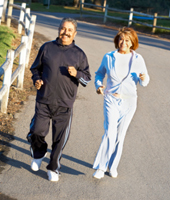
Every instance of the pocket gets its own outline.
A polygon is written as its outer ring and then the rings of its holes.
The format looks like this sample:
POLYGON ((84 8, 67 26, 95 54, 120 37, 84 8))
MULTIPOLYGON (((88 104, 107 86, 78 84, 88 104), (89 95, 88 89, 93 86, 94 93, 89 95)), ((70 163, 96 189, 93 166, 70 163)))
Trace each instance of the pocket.
POLYGON ((67 114, 72 110, 70 108, 66 107, 61 107, 61 105, 58 109, 58 113, 61 114, 67 114))

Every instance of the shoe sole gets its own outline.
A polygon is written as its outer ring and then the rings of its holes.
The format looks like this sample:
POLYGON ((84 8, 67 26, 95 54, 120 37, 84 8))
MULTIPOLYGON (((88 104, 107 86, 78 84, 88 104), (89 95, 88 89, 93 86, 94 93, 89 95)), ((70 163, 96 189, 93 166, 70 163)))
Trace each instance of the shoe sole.
POLYGON ((113 178, 117 178, 118 174, 115 176, 114 176, 109 173, 109 176, 113 178))
POLYGON ((39 171, 39 169, 35 169, 31 167, 31 170, 34 171, 39 171))
POLYGON ((103 177, 99 178, 94 176, 93 177, 99 180, 103 178, 105 177, 103 177))
POLYGON ((54 182, 58 182, 59 180, 60 179, 56 180, 52 180, 54 179, 49 180, 49 176, 48 179, 49 181, 54 182))
POLYGON ((104 178, 104 176, 100 177, 101 178, 94 176, 93 177, 93 178, 100 179, 104 178))

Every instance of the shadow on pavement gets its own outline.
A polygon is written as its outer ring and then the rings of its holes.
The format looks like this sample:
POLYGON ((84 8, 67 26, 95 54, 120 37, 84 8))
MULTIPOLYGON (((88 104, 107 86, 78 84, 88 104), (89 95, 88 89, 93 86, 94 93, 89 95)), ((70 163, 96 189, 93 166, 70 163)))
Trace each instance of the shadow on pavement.
MULTIPOLYGON (((42 171, 44 170, 40 170, 37 172, 33 172, 30 167, 31 166, 23 162, 19 161, 15 159, 9 158, 7 155, 1 154, 1 165, 0 167, 2 172, 2 170, 6 163, 9 165, 10 165, 17 168, 23 168, 36 175, 46 179, 46 172, 42 171)), ((89 168, 92 168, 92 165, 86 162, 70 156, 68 155, 63 154, 62 157, 66 159, 89 168)), ((60 172, 69 174, 76 175, 85 174, 80 171, 76 170, 64 165, 61 165, 61 167, 60 172)), ((8 143, 8 148, 9 146, 12 152, 12 149, 14 149, 18 151, 23 153, 23 154, 31 156, 30 155, 30 151, 26 149, 16 145, 12 143, 8 143)), ((29 143, 25 140, 16 136, 14 136, 15 140, 29 145, 29 143)), ((48 163, 49 163, 49 158, 46 158, 42 161, 48 163)), ((48 149, 48 152, 51 153, 51 151, 52 150, 48 149)), ((30 158, 31 160, 31 157, 30 158)))

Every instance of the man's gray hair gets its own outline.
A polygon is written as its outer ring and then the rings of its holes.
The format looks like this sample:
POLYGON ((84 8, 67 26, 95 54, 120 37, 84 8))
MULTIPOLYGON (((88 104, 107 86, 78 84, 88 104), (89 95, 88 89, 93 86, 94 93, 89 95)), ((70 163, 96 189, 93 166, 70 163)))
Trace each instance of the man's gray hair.
POLYGON ((74 25, 75 29, 76 32, 77 28, 77 21, 75 19, 71 18, 63 18, 60 24, 59 29, 60 30, 62 25, 64 25, 62 24, 66 22, 70 22, 74 25))

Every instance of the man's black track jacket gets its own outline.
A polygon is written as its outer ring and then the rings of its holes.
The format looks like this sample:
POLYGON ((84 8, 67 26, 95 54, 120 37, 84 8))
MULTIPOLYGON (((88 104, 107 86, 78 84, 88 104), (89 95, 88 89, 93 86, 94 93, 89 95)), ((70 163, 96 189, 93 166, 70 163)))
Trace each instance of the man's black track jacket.
POLYGON ((48 42, 42 45, 34 62, 30 69, 33 75, 32 78, 35 85, 36 80, 42 79, 44 83, 41 87, 37 92, 36 101, 46 104, 57 104, 64 107, 72 107, 76 97, 77 92, 77 88, 80 82, 85 87, 91 79, 87 58, 84 52, 77 46, 73 43, 65 46, 58 43, 58 37, 56 40, 48 42), (67 70, 68 66, 74 66, 77 71, 77 77, 70 76, 67 70))

